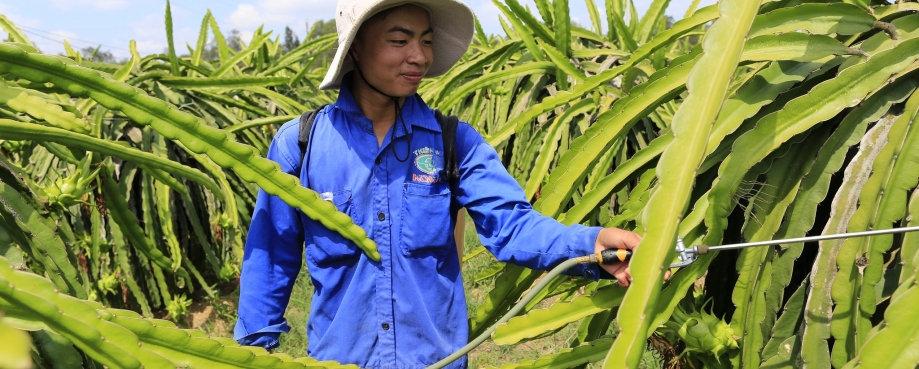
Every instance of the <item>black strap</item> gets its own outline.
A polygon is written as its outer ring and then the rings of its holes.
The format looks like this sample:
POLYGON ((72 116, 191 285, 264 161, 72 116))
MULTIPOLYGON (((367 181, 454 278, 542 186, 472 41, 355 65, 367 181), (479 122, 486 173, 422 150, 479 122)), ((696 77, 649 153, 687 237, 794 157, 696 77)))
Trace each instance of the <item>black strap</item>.
POLYGON ((304 112, 300 117, 299 126, 298 144, 301 153, 300 160, 300 166, 302 167, 304 163, 304 159, 308 150, 308 146, 311 135, 312 127, 318 113, 327 105, 323 105, 311 111, 304 112))
POLYGON ((456 148, 456 134, 459 121, 458 117, 452 115, 445 117, 439 110, 435 110, 435 116, 441 126, 445 161, 444 174, 447 180, 451 185, 457 183, 459 177, 458 160, 458 156, 456 148))
MULTIPOLYGON (((456 134, 459 121, 458 117, 454 116, 444 116, 439 110, 435 110, 435 116, 442 130, 445 165, 443 172, 446 180, 452 185, 459 179, 458 158, 456 147, 456 134)), ((314 110, 305 112, 301 115, 299 127, 298 145, 301 152, 300 162, 301 168, 304 164, 305 158, 309 150, 309 142, 314 121, 319 111, 326 107, 324 105, 314 110)))

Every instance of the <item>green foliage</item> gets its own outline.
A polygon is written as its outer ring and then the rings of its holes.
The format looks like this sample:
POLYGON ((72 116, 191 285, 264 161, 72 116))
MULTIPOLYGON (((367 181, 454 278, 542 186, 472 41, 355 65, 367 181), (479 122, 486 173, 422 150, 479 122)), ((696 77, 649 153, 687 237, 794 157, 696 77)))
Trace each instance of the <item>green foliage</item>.
POLYGON ((4 345, 0 349, 0 367, 14 369, 25 369, 31 367, 30 349, 29 348, 31 341, 28 335, 25 331, 19 330, 9 326, 0 321, 0 334, 4 339, 4 345))

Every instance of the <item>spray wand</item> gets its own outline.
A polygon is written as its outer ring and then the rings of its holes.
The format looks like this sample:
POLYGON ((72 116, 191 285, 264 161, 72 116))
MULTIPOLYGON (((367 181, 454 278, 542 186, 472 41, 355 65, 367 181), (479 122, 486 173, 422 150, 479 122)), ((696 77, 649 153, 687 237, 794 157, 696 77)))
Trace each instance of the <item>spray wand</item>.
MULTIPOLYGON (((677 239, 676 251, 680 261, 670 265, 670 268, 677 268, 687 266, 696 261, 700 255, 713 251, 777 245, 784 244, 809 242, 857 237, 863 237, 919 231, 919 226, 846 233, 804 237, 722 245, 717 246, 696 245, 686 248, 681 237, 677 239)), ((598 264, 611 264, 630 260, 633 252, 623 249, 607 249, 598 254, 586 256, 592 260, 596 258, 598 264)))
MULTIPOLYGON (((630 260, 632 255, 631 250, 623 249, 608 249, 601 252, 567 260, 554 268, 543 278, 507 313, 493 325, 461 349, 442 360, 428 367, 428 369, 442 368, 465 355, 483 342, 496 330, 497 326, 506 322, 516 315, 555 277, 571 267, 581 264, 603 264, 607 265, 630 260)), ((679 261, 670 265, 670 269, 688 266, 698 260, 699 255, 706 254, 713 251, 776 245, 790 243, 798 243, 857 237, 863 237, 919 231, 919 226, 897 228, 816 236, 722 245, 717 246, 696 245, 686 248, 681 237, 677 241, 676 250, 679 261)))

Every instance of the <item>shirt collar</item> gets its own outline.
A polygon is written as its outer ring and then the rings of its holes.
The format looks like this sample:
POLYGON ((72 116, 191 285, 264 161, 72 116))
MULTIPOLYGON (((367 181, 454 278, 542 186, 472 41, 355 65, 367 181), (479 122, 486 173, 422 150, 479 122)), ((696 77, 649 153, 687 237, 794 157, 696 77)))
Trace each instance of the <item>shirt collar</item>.
MULTIPOLYGON (((412 133, 412 126, 419 127, 432 131, 441 132, 441 128, 435 117, 432 109, 428 107, 421 97, 417 94, 406 98, 401 109, 402 117, 407 125, 408 133, 412 133)), ((350 89, 353 72, 344 76, 339 92, 339 96, 335 104, 336 107, 356 116, 367 119, 360 110, 350 89)), ((398 127, 396 132, 397 136, 402 136, 401 124, 398 120, 395 125, 398 127)))

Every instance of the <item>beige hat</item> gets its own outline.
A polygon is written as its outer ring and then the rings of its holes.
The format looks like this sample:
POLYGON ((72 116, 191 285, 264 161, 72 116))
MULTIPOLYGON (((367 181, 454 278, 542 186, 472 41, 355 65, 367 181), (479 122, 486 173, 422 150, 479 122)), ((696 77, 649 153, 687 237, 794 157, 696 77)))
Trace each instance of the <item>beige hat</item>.
POLYGON ((405 4, 414 4, 420 6, 429 12, 433 33, 433 46, 434 60, 425 77, 432 77, 444 74, 463 56, 470 44, 474 30, 474 17, 470 8, 458 0, 339 0, 336 11, 336 22, 339 44, 333 61, 319 88, 326 90, 339 88, 344 75, 353 69, 353 61, 346 55, 360 27, 366 20, 383 10, 405 4))

